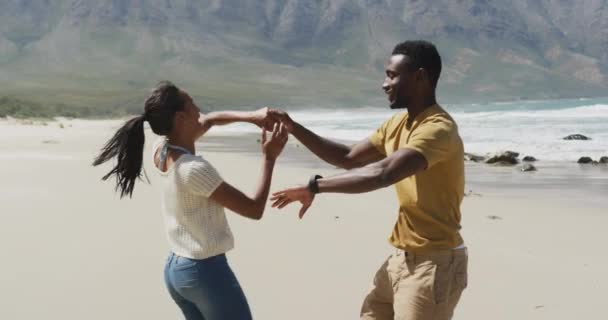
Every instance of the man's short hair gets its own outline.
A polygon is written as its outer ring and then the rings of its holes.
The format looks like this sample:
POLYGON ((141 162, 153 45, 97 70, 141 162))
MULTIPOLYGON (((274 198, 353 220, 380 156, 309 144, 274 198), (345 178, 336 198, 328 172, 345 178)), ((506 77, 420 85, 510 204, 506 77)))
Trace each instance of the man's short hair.
POLYGON ((413 71, 423 67, 428 73, 432 84, 435 88, 439 79, 442 67, 441 58, 435 46, 430 42, 422 40, 416 40, 414 41, 407 41, 397 44, 394 49, 392 55, 402 54, 409 57, 409 70, 413 71))

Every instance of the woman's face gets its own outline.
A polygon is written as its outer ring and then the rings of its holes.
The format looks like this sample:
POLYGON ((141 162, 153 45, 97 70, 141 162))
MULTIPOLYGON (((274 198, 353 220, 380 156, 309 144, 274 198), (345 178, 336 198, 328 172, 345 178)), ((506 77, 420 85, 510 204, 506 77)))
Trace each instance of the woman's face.
POLYGON ((184 91, 180 91, 180 94, 184 102, 184 106, 183 110, 177 112, 176 115, 177 127, 189 133, 195 134, 201 130, 202 126, 199 120, 200 116, 200 108, 195 104, 193 100, 188 93, 184 91))

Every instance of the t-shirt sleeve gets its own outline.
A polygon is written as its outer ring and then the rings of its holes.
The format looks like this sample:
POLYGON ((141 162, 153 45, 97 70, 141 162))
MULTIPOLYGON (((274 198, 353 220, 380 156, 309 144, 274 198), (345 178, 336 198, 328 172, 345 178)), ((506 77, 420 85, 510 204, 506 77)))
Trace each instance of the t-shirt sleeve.
POLYGON ((387 133, 387 130, 393 118, 390 118, 381 125, 368 139, 369 141, 381 154, 386 155, 385 142, 386 137, 387 133))
POLYGON ((208 161, 199 158, 195 161, 192 161, 184 174, 184 181, 186 185, 192 193, 208 197, 220 186, 223 180, 216 169, 208 161))
POLYGON ((408 143, 403 146, 420 152, 424 156, 428 163, 427 169, 444 160, 450 156, 456 142, 455 138, 457 135, 456 129, 454 125, 444 119, 431 119, 427 122, 422 124, 413 132, 408 143))

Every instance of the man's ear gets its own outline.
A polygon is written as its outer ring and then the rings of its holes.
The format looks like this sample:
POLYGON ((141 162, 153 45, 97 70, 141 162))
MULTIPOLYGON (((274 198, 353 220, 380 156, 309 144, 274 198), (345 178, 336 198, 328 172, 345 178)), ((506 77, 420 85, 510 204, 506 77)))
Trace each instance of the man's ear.
POLYGON ((429 80, 428 73, 425 68, 419 68, 416 72, 416 80, 421 82, 429 80))

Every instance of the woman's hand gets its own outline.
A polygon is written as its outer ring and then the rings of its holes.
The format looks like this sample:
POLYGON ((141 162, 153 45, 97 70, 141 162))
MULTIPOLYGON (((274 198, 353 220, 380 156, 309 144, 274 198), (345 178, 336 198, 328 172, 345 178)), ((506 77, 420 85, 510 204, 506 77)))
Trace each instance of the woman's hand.
POLYGON ((268 117, 273 121, 282 123, 286 128, 286 129, 290 134, 293 130, 294 126, 294 122, 286 112, 281 110, 275 109, 270 109, 268 110, 267 111, 267 117, 268 117))
POLYGON ((262 150, 264 154, 268 160, 276 160, 282 151, 288 139, 288 133, 284 126, 275 122, 271 136, 269 140, 267 138, 267 132, 266 127, 263 127, 262 134, 262 150))
POLYGON ((271 110, 267 107, 265 107, 252 112, 250 112, 250 122, 261 128, 264 128, 269 131, 272 130, 274 125, 277 121, 269 116, 269 110, 271 110))

